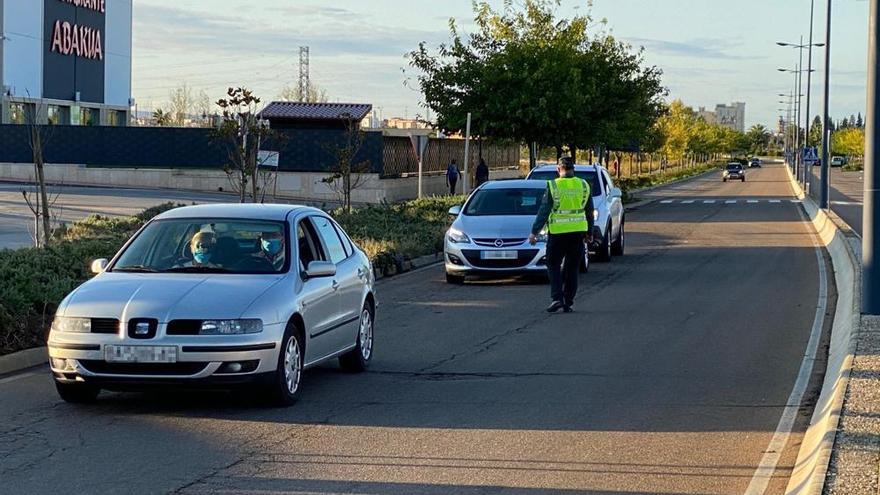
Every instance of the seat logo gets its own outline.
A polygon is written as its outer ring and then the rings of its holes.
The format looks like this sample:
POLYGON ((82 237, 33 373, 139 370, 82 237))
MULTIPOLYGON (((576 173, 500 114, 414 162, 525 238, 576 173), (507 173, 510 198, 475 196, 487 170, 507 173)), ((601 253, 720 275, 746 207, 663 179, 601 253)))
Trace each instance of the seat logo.
POLYGON ((502 247, 504 245, 504 241, 501 239, 496 239, 494 242, 494 246, 498 248, 502 247))
POLYGON ((135 328, 134 334, 140 336, 149 335, 150 328, 148 322, 137 322, 135 328))

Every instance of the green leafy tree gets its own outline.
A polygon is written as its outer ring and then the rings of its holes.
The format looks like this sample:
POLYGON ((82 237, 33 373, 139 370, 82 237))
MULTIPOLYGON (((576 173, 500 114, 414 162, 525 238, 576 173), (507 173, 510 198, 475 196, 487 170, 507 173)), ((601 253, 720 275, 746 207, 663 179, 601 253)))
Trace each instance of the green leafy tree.
POLYGON ((822 121, 821 117, 817 115, 814 119, 810 127, 807 145, 810 146, 821 146, 822 138, 822 121))
POLYGON ((770 141, 770 133, 764 125, 756 124, 750 128, 745 137, 748 144, 749 152, 754 155, 765 153, 770 141))
POLYGON ((859 128, 851 127, 850 128, 842 129, 836 132, 832 135, 831 150, 834 155, 857 156, 863 156, 865 148, 865 131, 859 128))

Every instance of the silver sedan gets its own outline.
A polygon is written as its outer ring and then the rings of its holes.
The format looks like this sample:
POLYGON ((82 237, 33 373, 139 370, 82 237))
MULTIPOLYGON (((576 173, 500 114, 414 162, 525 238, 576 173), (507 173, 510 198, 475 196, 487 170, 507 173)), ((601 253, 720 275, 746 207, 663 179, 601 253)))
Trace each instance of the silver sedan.
POLYGON ((255 385, 276 404, 290 405, 299 397, 304 369, 337 357, 342 367, 354 371, 364 370, 372 359, 376 304, 373 271, 368 258, 333 219, 318 209, 284 205, 234 205, 187 206, 161 214, 142 228, 111 261, 100 259, 91 264, 96 276, 73 291, 61 303, 52 324, 48 343, 51 371, 61 398, 71 402, 93 401, 102 389, 126 389, 147 386, 212 386, 255 385))
MULTIPOLYGON (((450 209, 449 213, 456 217, 445 237, 444 250, 447 283, 462 284, 468 275, 485 274, 546 274, 546 232, 540 235, 536 246, 528 245, 528 237, 547 187, 546 181, 528 180, 510 180, 485 183, 474 191, 463 206, 450 209)), ((581 271, 586 271, 590 263, 586 252, 581 271)))

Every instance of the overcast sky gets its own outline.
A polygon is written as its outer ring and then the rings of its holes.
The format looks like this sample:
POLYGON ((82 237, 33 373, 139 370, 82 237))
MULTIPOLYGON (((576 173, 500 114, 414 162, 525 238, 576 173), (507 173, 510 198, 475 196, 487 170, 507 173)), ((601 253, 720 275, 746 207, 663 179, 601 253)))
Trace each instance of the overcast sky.
MULTIPOLYGON (((250 0, 138 0, 134 2, 133 92, 140 108, 155 108, 167 101, 169 91, 183 82, 218 99, 228 85, 247 85, 266 100, 276 99, 284 84, 296 85, 300 44, 311 46, 310 79, 326 90, 332 101, 372 103, 386 117, 424 115, 419 92, 404 85, 405 53, 424 41, 434 46, 448 39, 448 19, 454 16, 465 29, 472 22, 471 0, 250 0)), ((647 63, 662 67, 671 98, 681 98, 688 106, 714 108, 716 103, 746 102, 746 124, 774 124, 779 113, 778 93, 792 91, 794 76, 777 72, 777 67, 795 67, 799 50, 777 47, 775 41, 795 41, 809 34, 809 0, 595 0, 592 12, 595 19, 607 19, 607 30, 636 47, 645 46, 647 63)), ((834 0, 830 107, 835 118, 865 111, 865 98, 868 1, 862 0, 834 0)), ((825 51, 814 49, 813 116, 820 112, 825 51)), ((815 42, 824 41, 825 0, 816 0, 815 42)), ((587 11, 586 0, 563 0, 562 14, 587 11)))

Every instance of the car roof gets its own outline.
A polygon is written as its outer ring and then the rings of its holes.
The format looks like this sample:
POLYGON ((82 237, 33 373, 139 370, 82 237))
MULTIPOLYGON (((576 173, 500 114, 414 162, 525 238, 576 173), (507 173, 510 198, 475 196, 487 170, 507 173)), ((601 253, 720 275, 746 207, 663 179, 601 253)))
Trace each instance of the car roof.
POLYGON ((505 180, 491 181, 483 184, 480 189, 482 190, 491 189, 542 189, 547 187, 547 183, 545 181, 541 181, 521 179, 516 179, 514 180, 505 180))
POLYGON ((270 204, 252 204, 229 203, 225 204, 211 204, 188 206, 173 209, 158 215, 156 219, 197 218, 203 218, 207 217, 281 221, 285 220, 292 213, 303 211, 311 211, 316 213, 321 211, 314 208, 300 205, 270 204))
MULTIPOLYGON (((575 164, 575 172, 582 171, 592 171, 594 172, 602 166, 593 164, 575 164)), ((539 172, 556 171, 557 165, 553 164, 543 164, 535 167, 531 172, 539 172)))

